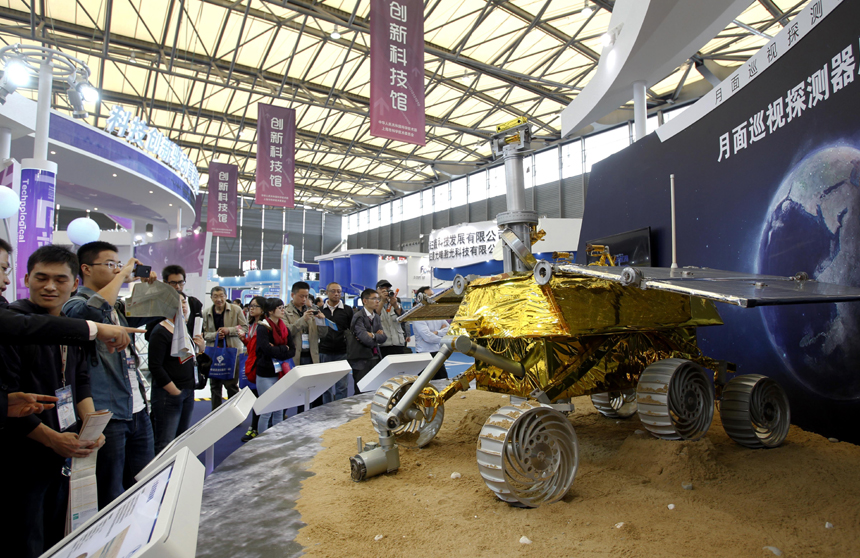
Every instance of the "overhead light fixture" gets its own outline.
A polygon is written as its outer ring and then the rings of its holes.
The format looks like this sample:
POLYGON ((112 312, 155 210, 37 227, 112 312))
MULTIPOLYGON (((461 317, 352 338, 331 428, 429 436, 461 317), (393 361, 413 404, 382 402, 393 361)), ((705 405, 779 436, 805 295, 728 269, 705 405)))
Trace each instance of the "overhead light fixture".
POLYGON ((338 30, 338 28, 336 25, 330 36, 333 39, 337 40, 341 39, 342 35, 338 30))
POLYGON ((112 173, 113 178, 114 177, 117 177, 117 174, 116 173, 112 173))
POLYGON ((25 86, 31 81, 31 73, 25 63, 18 59, 13 59, 7 63, 4 74, 8 74, 9 78, 14 85, 20 87, 25 86))
POLYGON ((603 34, 601 37, 601 41, 604 48, 612 47, 615 43, 619 35, 622 28, 623 24, 619 24, 619 25, 603 34))
POLYGON ((56 151, 50 151, 51 156, 52 155, 55 155, 56 153, 56 151))
POLYGON ((591 6, 588 2, 588 0, 585 0, 583 10, 582 8, 581 14, 586 17, 590 17, 594 12, 593 8, 591 6))
POLYGON ((145 230, 146 234, 148 237, 152 237, 153 235, 153 225, 150 223, 149 222, 146 226, 145 230))
POLYGON ((171 203, 168 204, 170 208, 171 207, 174 205, 171 203))
POLYGON ((3 77, 0 80, 0 104, 5 104, 7 96, 15 92, 18 87, 25 86, 30 82, 31 76, 30 71, 23 61, 13 58, 6 64, 3 77))
POLYGON ((88 117, 88 113, 83 103, 83 97, 80 93, 74 86, 70 86, 67 90, 67 96, 69 101, 72 106, 72 114, 74 118, 84 119, 88 117))
POLYGON ((98 208, 96 207, 93 208, 94 211, 98 211, 98 208))
POLYGON ((132 63, 136 63, 136 56, 134 51, 131 51, 129 62, 132 63))

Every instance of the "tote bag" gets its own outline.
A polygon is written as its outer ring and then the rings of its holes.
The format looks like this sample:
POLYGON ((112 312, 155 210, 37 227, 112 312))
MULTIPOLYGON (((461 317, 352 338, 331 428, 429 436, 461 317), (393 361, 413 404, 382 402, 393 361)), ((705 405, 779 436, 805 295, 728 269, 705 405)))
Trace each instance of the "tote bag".
MULTIPOLYGON (((248 387, 253 390, 256 390, 256 386, 255 382, 248 379, 247 375, 246 364, 248 353, 244 353, 238 357, 239 377, 239 388, 242 389, 245 387, 248 387)), ((255 376, 254 380, 257 378, 255 376)))
POLYGON ((226 340, 217 340, 215 347, 205 347, 205 354, 211 358, 212 362, 209 373, 209 378, 219 380, 232 380, 234 377, 238 353, 238 349, 226 346, 226 340), (220 346, 221 341, 224 341, 224 346, 220 346))

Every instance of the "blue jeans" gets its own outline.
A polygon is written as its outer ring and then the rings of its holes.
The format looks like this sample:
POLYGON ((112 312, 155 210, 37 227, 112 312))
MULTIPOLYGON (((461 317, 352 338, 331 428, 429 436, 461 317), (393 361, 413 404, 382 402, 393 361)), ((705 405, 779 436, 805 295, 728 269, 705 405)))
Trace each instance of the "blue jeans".
POLYGON ((153 425, 155 441, 154 446, 154 452, 157 456, 170 442, 189 428, 194 404, 194 389, 182 389, 179 396, 171 396, 165 389, 153 386, 151 399, 152 405, 152 412, 151 417, 153 425))
POLYGON ((103 432, 106 444, 98 450, 96 475, 99 506, 101 510, 135 483, 134 476, 154 459, 154 444, 152 424, 148 412, 144 410, 133 414, 132 419, 128 421, 111 419, 103 432))
MULTIPOLYGON (((349 373, 342 378, 329 390, 323 394, 323 403, 328 403, 333 401, 342 399, 348 396, 348 385, 351 380, 350 373, 349 373)), ((320 362, 322 363, 340 361, 346 361, 346 354, 330 354, 320 353, 320 362)))
MULTIPOLYGON (((276 411, 260 415, 258 430, 258 434, 262 434, 266 429, 279 423, 283 420, 283 410, 276 410, 276 411)), ((259 396, 261 396, 278 381, 278 377, 263 377, 258 375, 256 379, 256 385, 259 396)))

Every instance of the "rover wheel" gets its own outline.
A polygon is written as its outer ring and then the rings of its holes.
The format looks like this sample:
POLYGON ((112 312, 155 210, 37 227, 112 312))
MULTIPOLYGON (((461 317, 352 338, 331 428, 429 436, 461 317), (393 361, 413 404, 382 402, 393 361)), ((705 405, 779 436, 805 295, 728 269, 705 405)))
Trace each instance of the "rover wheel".
MULTIPOLYGON (((434 414, 432 408, 425 413, 425 408, 416 401, 407 412, 414 416, 411 420, 407 418, 399 428, 393 431, 398 444, 408 447, 422 447, 428 444, 438 432, 444 419, 444 405, 440 403, 434 414)), ((390 411, 394 408, 416 380, 418 376, 410 375, 401 375, 393 377, 381 385, 375 393, 371 403, 371 413, 375 427, 379 432, 378 420, 382 420, 381 424, 385 424, 385 419, 390 411)), ((432 390, 438 397, 438 392, 429 384, 425 390, 432 390)))
POLYGON ((708 376, 702 367, 689 360, 672 358, 659 361, 647 367, 641 376, 637 388, 638 411, 640 419, 647 430, 654 436, 669 440, 696 440, 704 436, 712 422, 714 410, 714 394, 708 376))
POLYGON ((576 475, 579 455, 578 442, 573 427, 562 413, 533 401, 527 401, 521 404, 502 407, 489 417, 482 428, 478 439, 477 458, 480 472, 487 485, 500 499, 515 505, 535 507, 561 499, 568 491, 576 475))
POLYGON ((591 400, 597 410, 604 416, 610 418, 628 418, 635 414, 638 408, 636 394, 636 390, 630 388, 629 390, 609 392, 596 394, 591 395, 591 400))
POLYGON ((720 414, 723 426, 730 438, 741 445, 752 448, 771 448, 780 446, 788 434, 790 420, 790 410, 788 400, 783 390, 775 380, 761 375, 742 375, 734 378, 725 386, 720 407, 720 414))

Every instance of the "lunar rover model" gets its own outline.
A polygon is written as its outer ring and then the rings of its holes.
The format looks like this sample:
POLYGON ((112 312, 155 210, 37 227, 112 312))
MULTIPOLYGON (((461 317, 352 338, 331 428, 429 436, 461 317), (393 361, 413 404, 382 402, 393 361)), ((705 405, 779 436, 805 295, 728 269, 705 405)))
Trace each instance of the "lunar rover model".
POLYGON ((529 127, 524 118, 499 129, 493 144, 495 153, 505 155, 509 211, 496 217, 505 247, 505 273, 491 277, 455 278, 453 288, 426 301, 402 316, 403 320, 453 319, 439 353, 418 376, 397 376, 382 384, 371 401, 371 418, 380 441, 365 444, 351 460, 352 479, 358 481, 400 468, 398 445, 426 446, 438 432, 444 419, 444 402, 474 382, 476 388, 511 395, 511 403, 491 414, 480 431, 476 453, 480 474, 497 497, 514 505, 535 507, 561 499, 571 487, 578 467, 579 453, 576 434, 565 413, 573 410, 570 398, 589 395, 598 411, 607 417, 628 418, 636 413, 649 433, 665 440, 696 440, 705 435, 712 421, 717 398, 723 427, 734 441, 751 448, 779 447, 789 431, 790 413, 787 397, 776 381, 759 374, 735 375, 735 365, 703 355, 696 343, 696 327, 722 325, 714 301, 750 308, 765 305, 860 300, 860 289, 820 283, 802 274, 792 277, 761 276, 700 268, 651 268, 583 266, 536 261, 530 251, 531 242, 540 236, 535 230, 537 215, 524 209, 521 157, 528 145, 529 127), (447 358, 456 351, 475 357, 475 364, 440 391, 428 383, 447 358))

